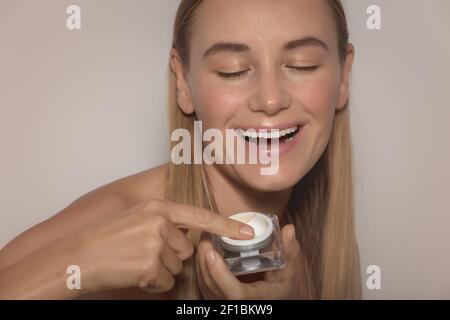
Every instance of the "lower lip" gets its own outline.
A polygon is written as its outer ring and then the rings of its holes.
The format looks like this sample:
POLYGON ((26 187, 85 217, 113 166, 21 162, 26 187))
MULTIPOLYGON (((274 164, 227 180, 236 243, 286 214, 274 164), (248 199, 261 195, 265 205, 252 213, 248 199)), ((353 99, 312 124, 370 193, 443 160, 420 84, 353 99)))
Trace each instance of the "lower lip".
MULTIPOLYGON (((273 150, 273 153, 277 153, 280 157, 286 154, 295 147, 299 140, 300 136, 301 135, 302 135, 304 129, 304 125, 300 127, 299 128, 299 129, 291 141, 287 142, 283 142, 283 143, 279 142, 278 147, 278 149, 273 150)), ((253 142, 248 142, 242 137, 240 138, 244 140, 246 148, 246 152, 247 154, 250 148, 249 144, 253 142)), ((270 147, 268 143, 267 146, 267 155, 270 156, 274 156, 270 153, 272 153, 271 146, 270 147)), ((259 151, 259 144, 256 149, 258 153, 259 151)))

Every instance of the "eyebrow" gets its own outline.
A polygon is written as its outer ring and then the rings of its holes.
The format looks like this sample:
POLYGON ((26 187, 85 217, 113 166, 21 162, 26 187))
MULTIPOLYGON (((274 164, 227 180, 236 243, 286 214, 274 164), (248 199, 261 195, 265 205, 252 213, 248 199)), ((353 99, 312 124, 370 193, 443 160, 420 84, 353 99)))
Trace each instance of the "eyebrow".
MULTIPOLYGON (((247 52, 251 50, 249 46, 245 44, 240 43, 220 42, 213 45, 208 49, 207 49, 203 55, 203 59, 207 58, 207 57, 220 52, 229 52, 242 53, 247 52)), ((285 43, 282 48, 284 50, 292 50, 298 48, 306 47, 311 46, 319 47, 329 52, 329 48, 326 43, 319 39, 314 37, 308 37, 304 38, 298 39, 285 43)))

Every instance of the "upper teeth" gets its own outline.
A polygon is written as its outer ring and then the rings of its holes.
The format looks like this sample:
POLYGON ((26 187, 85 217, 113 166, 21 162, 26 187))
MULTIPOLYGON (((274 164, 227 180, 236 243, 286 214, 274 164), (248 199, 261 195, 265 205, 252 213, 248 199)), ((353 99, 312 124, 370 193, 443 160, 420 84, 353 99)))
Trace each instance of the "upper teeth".
POLYGON ((258 131, 254 129, 249 129, 245 130, 243 129, 239 129, 243 137, 247 137, 253 139, 259 138, 270 139, 276 139, 295 132, 298 131, 298 127, 296 126, 294 127, 293 127, 281 130, 277 129, 261 129, 258 131))

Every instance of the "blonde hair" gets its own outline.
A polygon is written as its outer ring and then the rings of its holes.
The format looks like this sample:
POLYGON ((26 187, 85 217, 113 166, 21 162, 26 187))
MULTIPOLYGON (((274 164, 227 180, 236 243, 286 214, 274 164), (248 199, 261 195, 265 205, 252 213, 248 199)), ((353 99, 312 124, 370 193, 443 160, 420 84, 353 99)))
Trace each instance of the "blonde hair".
MULTIPOLYGON (((309 172, 295 185, 287 208, 296 228, 296 233, 309 269, 313 289, 310 298, 317 299, 359 299, 361 295, 359 256, 354 227, 351 140, 348 101, 346 106, 336 113, 329 143, 321 157, 309 172)), ((218 210, 213 197, 209 191, 210 184, 204 168, 201 164, 185 164, 175 165, 169 161, 169 170, 166 197, 170 201, 202 207, 218 213, 218 210)), ((204 0, 181 0, 174 23, 173 46, 178 52, 185 67, 189 67, 190 38, 192 31, 195 11, 204 0)), ((181 111, 177 103, 176 76, 168 64, 168 111, 170 132, 179 128, 187 129, 193 137, 195 114, 187 115, 181 111)), ((195 256, 185 261, 182 273, 178 275, 174 291, 178 299, 200 299, 201 295, 198 289, 195 256)), ((334 15, 339 43, 339 52, 341 61, 345 60, 348 43, 348 29, 344 10, 339 0, 327 0, 334 15)), ((199 239, 199 232, 190 230, 187 235, 197 247, 199 239)), ((169 142, 171 151, 176 142, 169 142)))

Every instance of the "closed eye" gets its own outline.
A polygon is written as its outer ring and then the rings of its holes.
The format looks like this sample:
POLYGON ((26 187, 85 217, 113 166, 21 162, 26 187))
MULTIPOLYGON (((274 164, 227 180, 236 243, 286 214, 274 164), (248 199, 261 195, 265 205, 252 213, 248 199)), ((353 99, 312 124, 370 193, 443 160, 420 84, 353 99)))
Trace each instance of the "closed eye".
MULTIPOLYGON (((229 79, 242 77, 243 76, 250 71, 249 69, 241 71, 232 73, 216 72, 217 75, 223 78, 229 79)), ((300 72, 312 72, 318 69, 320 65, 315 65, 311 66, 287 66, 288 68, 293 69, 300 72)))
POLYGON ((297 71, 304 72, 311 72, 317 70, 319 67, 319 65, 315 65, 311 66, 287 66, 288 68, 293 69, 297 71))
POLYGON ((233 73, 216 72, 217 74, 218 75, 223 78, 238 78, 246 74, 249 70, 249 69, 241 71, 233 73))

